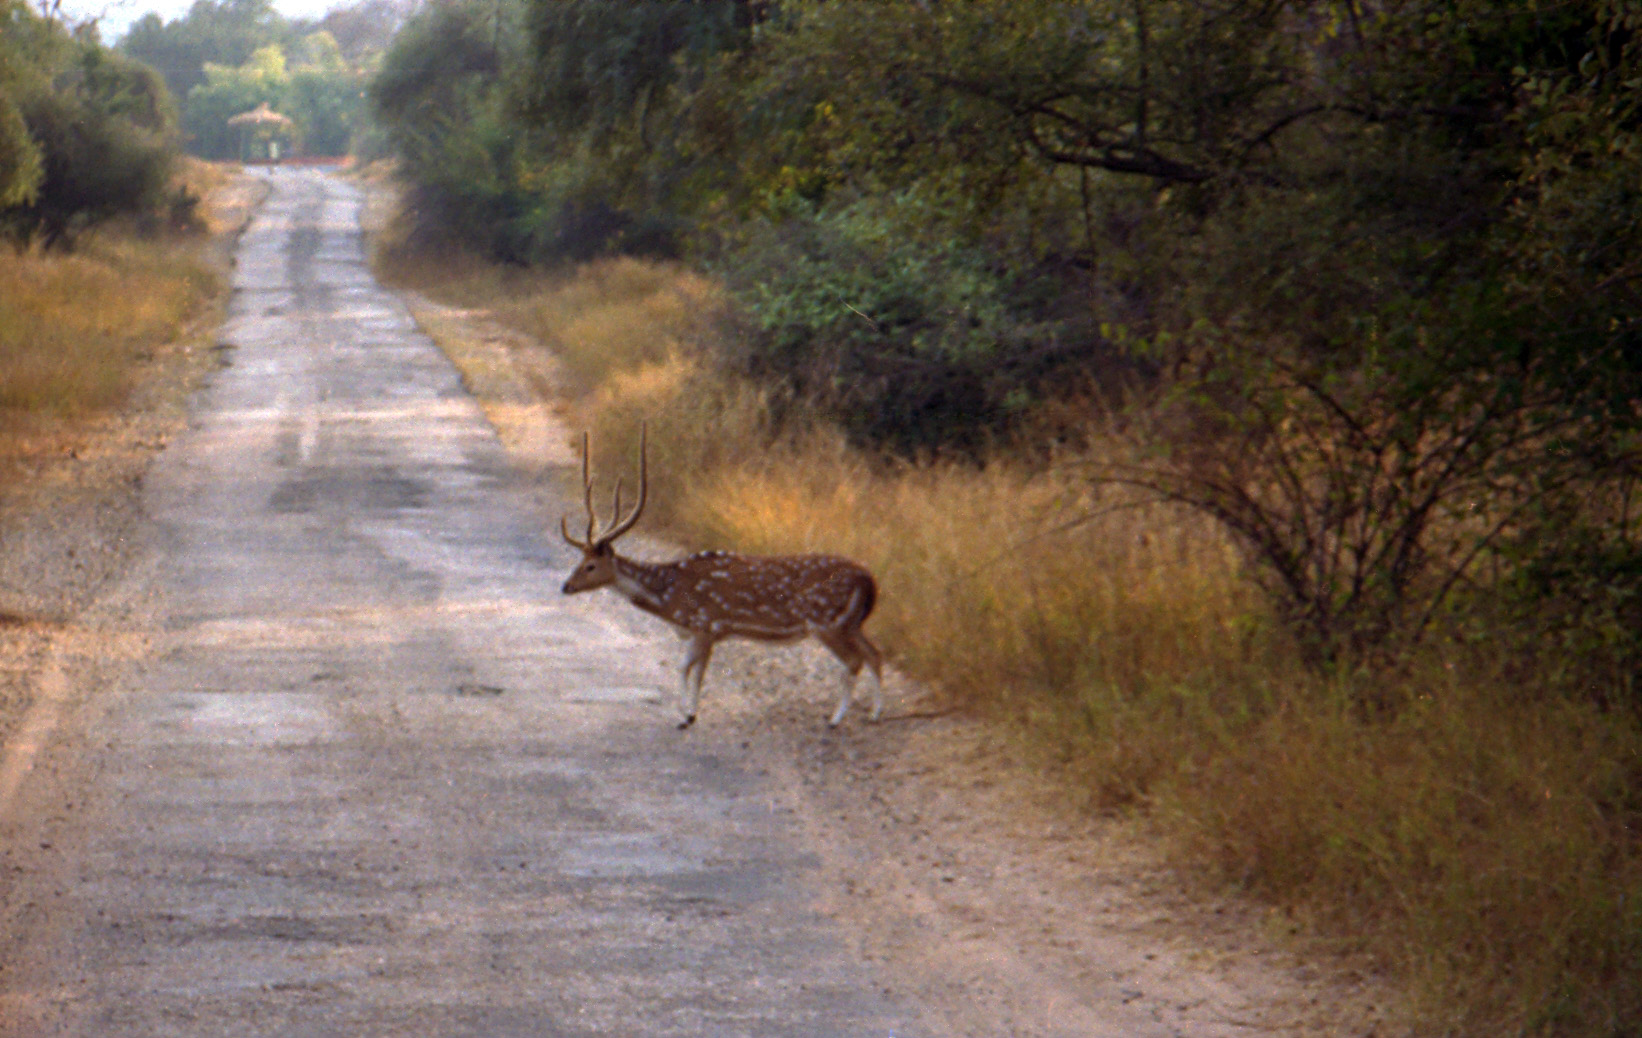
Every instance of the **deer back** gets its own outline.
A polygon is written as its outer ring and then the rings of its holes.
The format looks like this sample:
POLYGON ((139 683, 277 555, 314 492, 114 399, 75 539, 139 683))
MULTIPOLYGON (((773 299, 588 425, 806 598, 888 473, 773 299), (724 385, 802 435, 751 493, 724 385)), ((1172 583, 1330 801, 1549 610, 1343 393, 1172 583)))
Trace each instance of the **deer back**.
POLYGON ((794 638, 820 630, 857 628, 873 610, 877 591, 872 576, 858 564, 840 557, 817 555, 761 557, 714 551, 701 553, 653 568, 642 582, 650 593, 651 602, 634 601, 680 628, 717 637, 794 638))

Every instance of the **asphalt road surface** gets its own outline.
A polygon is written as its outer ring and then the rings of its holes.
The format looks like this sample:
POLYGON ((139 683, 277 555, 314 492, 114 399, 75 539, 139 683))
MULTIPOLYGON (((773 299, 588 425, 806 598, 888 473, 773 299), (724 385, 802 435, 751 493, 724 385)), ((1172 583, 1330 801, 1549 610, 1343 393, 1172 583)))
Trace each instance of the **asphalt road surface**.
POLYGON ((0 981, 5 1034, 70 1036, 752 1036, 913 1038, 939 1032, 815 907, 827 878, 789 815, 707 715, 699 732, 677 733, 667 701, 677 643, 612 596, 561 597, 557 588, 573 557, 555 533, 561 501, 543 502, 511 464, 451 366, 366 269, 356 188, 320 173, 283 171, 241 243, 222 367, 195 401, 191 426, 155 463, 146 498, 162 540, 142 594, 125 606, 155 616, 156 642, 91 702, 59 709, 77 725, 78 779, 60 747, 10 772, 18 811, 39 783, 60 782, 36 847, 14 848, 8 965, 0 981))

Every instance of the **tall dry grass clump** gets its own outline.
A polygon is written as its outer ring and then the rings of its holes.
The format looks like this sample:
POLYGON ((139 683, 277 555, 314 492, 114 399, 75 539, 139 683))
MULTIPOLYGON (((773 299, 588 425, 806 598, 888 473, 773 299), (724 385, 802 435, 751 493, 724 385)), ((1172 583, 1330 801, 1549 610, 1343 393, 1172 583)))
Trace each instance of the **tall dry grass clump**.
POLYGON ((224 292, 229 235, 247 216, 252 201, 244 191, 225 191, 232 174, 222 167, 185 159, 172 185, 177 198, 193 199, 196 204, 174 209, 172 225, 160 228, 114 221, 76 238, 72 252, 0 244, 0 467, 59 448, 83 434, 99 417, 120 409, 154 366, 150 363, 188 337, 224 292))
POLYGON ((174 337, 215 285, 215 276, 187 245, 107 234, 70 254, 0 248, 0 426, 15 428, 43 418, 68 418, 118 406, 130 385, 133 370, 160 344, 174 337))
POLYGON ((989 464, 887 465, 862 458, 833 433, 814 432, 770 449, 736 452, 687 487, 682 507, 696 536, 751 551, 836 551, 861 559, 879 576, 883 592, 874 627, 899 664, 967 704, 1020 718, 1033 730, 1057 733, 1056 756, 1075 755, 1085 787, 1078 795, 1104 807, 1145 799, 1180 751, 1174 715, 1192 711, 1203 724, 1221 712, 1244 712, 1250 688, 1226 689, 1215 676, 1236 674, 1266 633, 1244 621, 1250 603, 1227 545, 1197 518, 1124 492, 1100 493, 1080 484, 1065 470, 1045 471, 1000 459, 989 464))
POLYGON ((757 552, 830 551, 857 557, 878 574, 883 592, 870 629, 900 667, 1011 726, 1065 768, 1070 796, 1100 810, 1134 804, 1172 850, 1183 877, 1235 887, 1271 903, 1314 939, 1324 939, 1385 971, 1412 993, 1422 1025, 1435 1034, 1617 1036, 1642 1029, 1642 840, 1638 837, 1642 734, 1633 716, 1534 692, 1517 661, 1487 645, 1439 644, 1395 673, 1317 673, 1276 623, 1222 532, 1200 515, 1091 481, 1094 455, 1115 449, 1095 435, 1090 455, 911 465, 861 455, 824 421, 776 423, 760 391, 715 372, 688 343, 712 289, 681 269, 622 261, 531 283, 525 295, 493 306, 556 351, 572 372, 572 410, 594 433, 597 466, 629 467, 641 420, 651 423, 652 522, 669 527, 685 545, 757 552))
POLYGON ((598 391, 614 378, 631 378, 636 369, 681 363, 685 354, 681 344, 700 336, 705 318, 721 305, 721 291, 711 280, 679 266, 617 256, 566 269, 525 268, 495 264, 455 247, 431 253, 407 242, 397 221, 390 221, 373 244, 373 266, 384 281, 395 286, 429 291, 447 303, 482 310, 533 339, 554 356, 567 384, 560 389, 580 398, 598 391))
POLYGON ((682 343, 698 335, 705 317, 720 305, 718 288, 705 278, 678 267, 616 257, 582 266, 547 290, 517 297, 499 309, 499 316, 554 351, 574 393, 590 393, 616 378, 630 377, 635 370, 679 364, 683 357, 682 343))
POLYGON ((1364 716, 1355 697, 1338 688, 1285 698, 1269 717, 1197 757, 1168 787, 1161 806, 1184 859, 1288 909, 1296 918, 1376 961, 1410 986, 1433 1033, 1607 1036, 1631 1033, 1642 1004, 1642 855, 1634 829, 1634 788, 1642 747, 1634 722, 1576 703, 1536 700, 1479 665, 1467 674, 1438 665, 1404 678, 1412 705, 1388 717, 1364 716))

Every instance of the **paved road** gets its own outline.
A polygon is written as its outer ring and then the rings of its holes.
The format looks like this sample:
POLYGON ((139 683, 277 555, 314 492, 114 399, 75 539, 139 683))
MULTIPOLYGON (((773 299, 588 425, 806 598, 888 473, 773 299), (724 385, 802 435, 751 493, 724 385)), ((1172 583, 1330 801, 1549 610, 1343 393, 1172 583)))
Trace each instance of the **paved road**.
POLYGON ((95 785, 64 812, 48 862, 12 883, 43 885, 17 915, 22 958, 0 975, 4 1034, 79 1036, 803 1036, 913 1036, 932 1033, 814 909, 825 875, 764 783, 723 735, 675 732, 663 702, 677 645, 608 598, 563 599, 556 588, 571 559, 553 531, 560 505, 533 498, 445 359, 415 327, 402 303, 373 282, 362 255, 358 191, 334 177, 282 171, 240 247, 224 367, 196 402, 192 428, 161 456, 149 485, 149 509, 164 531, 155 587, 161 644, 85 714, 95 785))

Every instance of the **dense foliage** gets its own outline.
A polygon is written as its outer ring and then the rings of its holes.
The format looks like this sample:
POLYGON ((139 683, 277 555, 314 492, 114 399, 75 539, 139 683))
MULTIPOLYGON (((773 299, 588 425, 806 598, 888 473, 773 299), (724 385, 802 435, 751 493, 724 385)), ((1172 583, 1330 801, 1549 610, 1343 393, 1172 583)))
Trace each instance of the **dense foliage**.
POLYGON ((0 207, 11 207, 31 200, 35 195, 43 173, 41 149, 29 134, 19 101, 20 96, 33 85, 36 73, 28 56, 17 43, 13 34, 31 18, 29 12, 15 0, 0 4, 0 16, 8 30, 0 36, 0 207))
POLYGON ((246 63, 258 49, 270 45, 283 46, 294 41, 290 28, 267 0, 197 0, 183 17, 167 22, 151 11, 133 24, 119 43, 121 51, 147 64, 162 74, 175 97, 182 98, 206 80, 206 63, 234 66, 246 63))
POLYGON ((81 228, 120 214, 153 214, 162 209, 176 138, 174 110, 162 80, 149 69, 100 45, 92 34, 72 33, 55 21, 32 13, 24 4, 0 2, 0 139, 0 232, 19 240, 37 239, 48 245, 65 243, 81 228))
POLYGON ((687 188, 694 168, 673 120, 681 97, 697 86, 717 55, 745 44, 752 24, 746 2, 610 3, 582 0, 507 3, 456 0, 427 7, 399 34, 370 90, 377 117, 400 153, 423 214, 437 225, 458 226, 477 246, 502 259, 521 261, 584 257, 607 251, 670 251, 677 248, 694 196, 687 188))
POLYGON ((186 148, 205 158, 240 158, 250 143, 245 132, 230 126, 227 120, 264 104, 293 120, 285 144, 314 155, 345 155, 365 131, 363 95, 366 77, 402 20, 402 5, 389 0, 375 0, 336 9, 317 21, 285 19, 268 0, 197 0, 183 17, 166 23, 152 12, 134 24, 120 44, 121 51, 157 69, 180 102, 186 148))
POLYGON ((370 86, 371 103, 388 141, 397 152, 414 192, 411 202, 425 232, 434 233, 460 228, 472 236, 475 247, 508 257, 520 255, 521 223, 531 198, 521 182, 517 158, 521 131, 509 123, 499 81, 504 59, 499 45, 505 8, 474 3, 435 4, 407 24, 384 56, 382 67, 370 86))

